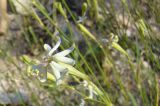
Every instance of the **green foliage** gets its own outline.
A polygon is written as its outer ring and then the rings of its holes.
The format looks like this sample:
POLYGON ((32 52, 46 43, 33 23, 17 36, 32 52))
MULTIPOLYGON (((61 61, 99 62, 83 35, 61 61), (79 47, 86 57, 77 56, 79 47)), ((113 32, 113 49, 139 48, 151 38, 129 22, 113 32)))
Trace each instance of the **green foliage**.
MULTIPOLYGON (((152 31, 152 27, 151 21, 156 24, 159 23, 158 7, 160 4, 156 4, 157 0, 153 0, 152 4, 149 0, 144 0, 140 1, 134 0, 128 3, 127 0, 118 1, 119 5, 114 4, 115 0, 106 3, 104 0, 88 0, 81 5, 77 11, 81 11, 82 15, 74 14, 75 11, 67 5, 66 0, 54 1, 51 8, 54 12, 48 13, 47 8, 43 5, 41 0, 31 0, 34 6, 54 28, 54 32, 51 31, 49 26, 47 26, 36 11, 30 14, 28 18, 32 17, 45 32, 44 36, 53 39, 48 43, 52 44, 56 41, 56 37, 59 36, 63 42, 58 50, 56 47, 56 51, 63 50, 73 44, 75 49, 68 58, 72 57, 76 61, 75 65, 68 64, 54 59, 54 55, 50 56, 47 55, 45 59, 40 55, 33 55, 35 59, 29 58, 28 54, 24 55, 20 58, 27 66, 28 75, 38 76, 42 69, 51 70, 46 72, 47 82, 44 82, 45 86, 40 86, 52 95, 53 91, 57 91, 59 87, 63 87, 69 91, 76 91, 76 94, 80 95, 78 99, 75 98, 76 103, 74 105, 80 104, 82 99, 86 105, 103 105, 110 106, 114 105, 127 106, 132 105, 136 106, 143 105, 153 105, 158 106, 160 101, 159 96, 160 96, 159 89, 160 89, 158 75, 160 68, 160 59, 158 54, 160 52, 158 40, 153 40, 154 36, 154 31, 152 31), (61 72, 65 78, 60 79, 65 83, 59 84, 59 80, 55 74, 58 70, 54 69, 48 68, 51 61, 54 61, 65 69, 61 72), (144 5, 150 6, 146 9, 151 9, 151 19, 145 16, 148 11, 143 11, 144 5), (41 65, 41 69, 37 68, 33 70, 33 65, 41 65), (71 81, 78 84, 72 85, 68 84, 71 81), (154 48, 157 48, 158 53, 154 53, 154 48), (86 44, 84 45, 80 44, 80 40, 86 44), (77 17, 85 18, 83 19, 77 19, 77 17), (156 47, 152 44, 157 43, 156 47), (120 15, 122 16, 122 20, 120 19, 120 15), (126 32, 130 31, 130 35, 126 32), (38 61, 40 57, 42 61, 38 61), (74 40, 78 38, 78 41, 74 40), (45 64, 47 59, 47 65, 45 64), (68 70, 65 73, 64 70, 68 70), (79 85, 81 89, 78 89, 79 85)), ((24 37, 30 47, 32 47, 31 51, 34 50, 34 45, 40 45, 37 46, 39 54, 44 54, 42 45, 46 42, 45 39, 39 38, 35 32, 32 24, 29 25, 24 32, 24 37)), ((56 98, 57 105, 64 105, 63 101, 56 98)), ((0 57, 4 54, 0 49, 0 57)), ((63 93, 59 91, 57 95, 61 95, 63 93)))

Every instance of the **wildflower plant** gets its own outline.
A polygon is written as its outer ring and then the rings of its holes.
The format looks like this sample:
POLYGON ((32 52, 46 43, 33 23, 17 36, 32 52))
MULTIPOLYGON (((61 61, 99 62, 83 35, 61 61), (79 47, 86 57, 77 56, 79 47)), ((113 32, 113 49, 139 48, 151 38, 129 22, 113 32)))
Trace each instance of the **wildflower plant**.
MULTIPOLYGON (((76 47, 77 52, 79 53, 79 52, 78 48, 74 45, 71 47, 67 49, 57 53, 55 53, 60 45, 61 44, 61 40, 58 36, 58 40, 54 47, 53 48, 49 45, 48 44, 44 44, 44 48, 46 52, 46 55, 44 56, 42 61, 37 60, 35 61, 31 60, 28 56, 22 56, 22 60, 28 64, 28 68, 27 70, 29 75, 32 75, 38 77, 38 79, 42 82, 46 82, 44 81, 49 80, 54 81, 57 86, 62 86, 70 88, 73 90, 77 91, 75 86, 72 87, 66 83, 62 83, 64 82, 66 77, 71 77, 81 84, 82 84, 82 87, 87 91, 89 95, 85 94, 86 95, 84 99, 82 95, 80 106, 82 106, 86 104, 85 100, 87 99, 88 100, 97 101, 103 104, 107 104, 108 106, 112 106, 112 104, 109 98, 107 93, 103 91, 98 87, 92 82, 89 76, 85 74, 73 67, 75 64, 76 63, 74 59, 67 57, 68 53, 69 55, 76 47)), ((98 42, 94 35, 93 36, 87 28, 82 24, 83 22, 85 19, 87 7, 87 4, 83 4, 83 13, 82 18, 84 18, 84 20, 83 19, 77 22, 74 17, 72 17, 77 24, 76 25, 83 33, 83 34, 88 36, 89 37, 94 41, 98 42)), ((67 17, 66 13, 60 2, 58 2, 54 3, 55 6, 60 13, 66 20, 66 22, 69 22, 67 17)), ((43 8, 42 10, 41 6, 37 5, 39 3, 34 3, 35 6, 40 9, 41 12, 44 13, 45 9, 43 8)), ((54 26, 55 24, 51 18, 46 14, 43 14, 47 17, 48 21, 49 19, 54 26)), ((67 6, 65 1, 61 1, 66 5, 64 6, 67 6)), ((77 93, 81 94, 79 90, 77 93)), ((56 29, 60 30, 59 28, 56 29)), ((68 8, 67 11, 69 11, 68 8)))
MULTIPOLYGON (((73 13, 66 0, 56 1, 55 0, 51 6, 54 8, 50 8, 51 12, 41 2, 41 0, 31 0, 32 2, 24 4, 20 2, 21 0, 12 0, 15 6, 18 13, 21 9, 27 12, 22 12, 23 15, 27 15, 28 12, 40 25, 44 29, 46 34, 52 36, 52 31, 50 31, 50 25, 46 25, 44 19, 48 21, 53 25, 58 32, 61 32, 62 36, 69 32, 69 34, 74 35, 75 31, 71 29, 73 24, 76 28, 76 33, 79 32, 85 40, 86 45, 87 44, 88 49, 84 55, 79 50, 77 46, 75 45, 65 50, 58 52, 57 50, 61 43, 61 39, 58 37, 57 43, 53 46, 46 44, 43 46, 46 53, 42 60, 32 59, 25 55, 20 58, 28 65, 27 70, 27 74, 37 78, 41 81, 40 82, 53 84, 58 87, 58 86, 70 88, 71 90, 78 91, 77 93, 81 94, 80 102, 79 106, 83 106, 87 105, 87 100, 93 101, 99 103, 98 105, 104 104, 106 106, 112 106, 112 102, 116 105, 132 105, 136 106, 140 104, 147 105, 152 105, 159 106, 159 80, 156 76, 154 80, 154 75, 149 75, 150 71, 156 71, 153 69, 146 69, 142 67, 143 62, 152 63, 154 68, 156 65, 156 70, 158 70, 160 66, 158 60, 154 58, 155 53, 151 49, 152 43, 149 39, 153 38, 149 35, 157 35, 158 32, 152 33, 152 29, 151 24, 148 20, 143 13, 141 4, 135 0, 130 4, 129 4, 124 0, 121 1, 122 5, 123 12, 123 24, 121 25, 117 16, 121 15, 114 6, 114 2, 108 2, 102 1, 98 2, 95 0, 87 0, 85 4, 85 1, 82 6, 81 16, 74 14, 73 13), (61 16, 65 19, 65 22, 67 31, 63 31, 59 26, 59 20, 55 20, 61 16), (67 77, 68 77, 79 83, 77 85, 73 85, 67 83, 63 83, 67 77), (78 62, 68 56, 74 49, 78 56, 78 62), (96 54, 95 43, 101 50, 100 59, 98 54, 96 54), (130 31, 132 34, 132 25, 133 27, 133 33, 134 39, 127 36, 126 32, 130 31), (27 11, 28 10, 32 10, 32 8, 27 9, 26 5, 31 3, 36 11, 27 11), (115 57, 119 56, 119 53, 125 55, 122 57, 118 58, 118 62, 115 57), (125 50, 133 50, 134 56, 125 50), (101 36, 106 36, 107 39, 102 39, 102 43, 100 40, 101 36), (124 36, 130 39, 118 40, 124 36), (118 55, 111 55, 117 53, 112 50, 114 49, 119 52, 118 55), (121 42, 124 44, 128 46, 124 48, 121 42), (41 14, 46 18, 41 19, 41 14), (128 20, 127 25, 125 25, 125 20, 128 20), (80 63, 76 65, 77 69, 73 66, 77 63, 80 63), (103 55, 105 61, 101 60, 103 55), (139 35, 138 39, 134 34, 139 35), (145 61, 140 60, 145 57, 145 61), (47 80, 51 80, 51 82, 46 82, 47 80), (77 88, 79 84, 80 85, 80 89, 77 88), (90 55, 89 59, 85 58, 90 55), (124 18, 128 15, 128 19, 124 18), (119 68, 120 64, 123 67, 119 68), (116 33, 121 35, 115 35, 116 33), (77 20, 78 16, 80 18, 77 20), (130 40, 133 42, 131 44, 130 40), (137 7, 133 9, 133 7, 137 7), (55 12, 53 11, 55 8, 55 12), (38 13, 36 12, 38 9, 38 13), (40 15, 38 14, 40 11, 40 15), (122 58, 125 56, 126 58, 122 58), (92 82, 91 77, 93 80, 92 82), (82 91, 84 94, 83 96, 82 91)), ((155 10, 158 6, 154 5, 147 0, 145 3, 148 4, 147 8, 153 5, 154 9, 149 9, 152 11, 154 10, 154 13, 159 13, 155 10)), ((69 42, 71 38, 63 37, 67 38, 69 42)), ((154 17, 150 18, 154 20, 154 17)), ((153 28, 157 30, 155 26, 153 28)), ((148 63, 147 66, 151 66, 148 63)), ((0 54, 2 54, 0 50, 0 54)))
MULTIPOLYGON (((73 78, 77 80, 75 81, 81 81, 77 79, 83 79, 83 82, 81 83, 85 89, 89 92, 89 94, 86 99, 89 99, 94 100, 94 96, 99 96, 103 98, 104 96, 103 92, 93 83, 87 75, 79 71, 73 67, 75 64, 76 63, 74 59, 67 57, 67 55, 71 53, 74 49, 74 45, 67 49, 57 53, 55 53, 58 48, 59 47, 61 43, 61 40, 58 36, 58 40, 57 42, 53 48, 49 45, 48 44, 44 44, 44 48, 46 52, 46 55, 44 56, 42 61, 37 60, 33 60, 29 58, 29 57, 25 55, 20 58, 24 61, 24 62, 28 64, 28 70, 27 68, 28 75, 32 75, 33 76, 38 77, 38 79, 42 82, 46 82, 44 81, 50 80, 55 82, 57 86, 65 84, 63 83, 66 76, 72 77, 73 78), (51 67, 53 74, 48 71, 51 67)), ((82 103, 79 105, 84 104, 85 104, 85 101, 82 97, 81 101, 82 103)))
POLYGON ((48 44, 44 44, 44 49, 46 50, 47 54, 46 58, 45 56, 45 61, 47 61, 49 65, 50 65, 53 70, 54 75, 56 80, 56 82, 59 86, 60 83, 61 85, 62 79, 65 74, 67 73, 68 69, 62 65, 60 64, 63 63, 73 66, 75 64, 75 60, 72 59, 67 57, 66 56, 74 50, 73 46, 68 49, 65 50, 55 54, 52 54, 57 50, 61 43, 61 39, 59 38, 58 37, 58 41, 54 47, 52 49, 48 44), (62 72, 63 74, 63 75, 62 77, 62 72))
POLYGON ((71 58, 67 57, 66 56, 74 50, 74 47, 73 46, 63 51, 56 53, 54 52, 57 50, 61 43, 61 40, 58 36, 58 40, 57 42, 53 48, 51 48, 51 46, 47 44, 44 44, 44 48, 46 52, 47 52, 45 56, 44 56, 42 61, 38 61, 37 63, 33 64, 32 65, 29 72, 32 75, 36 75, 41 82, 45 82, 47 79, 47 70, 49 69, 49 65, 51 67, 53 71, 53 76, 51 76, 55 78, 51 78, 55 80, 57 85, 58 85, 62 83, 62 80, 67 73, 68 71, 68 69, 61 64, 65 64, 73 66, 75 64, 75 60, 71 58))

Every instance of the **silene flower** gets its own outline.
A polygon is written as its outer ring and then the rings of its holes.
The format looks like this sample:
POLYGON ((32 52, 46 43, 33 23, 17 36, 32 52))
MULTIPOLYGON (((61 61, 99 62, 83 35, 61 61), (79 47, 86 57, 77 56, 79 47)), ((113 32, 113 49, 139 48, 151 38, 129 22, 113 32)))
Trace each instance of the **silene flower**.
POLYGON ((74 50, 74 47, 73 46, 67 49, 57 53, 54 52, 57 50, 61 43, 61 40, 58 36, 58 41, 52 49, 51 46, 47 44, 44 44, 44 48, 47 53, 46 56, 45 56, 43 61, 38 64, 32 66, 32 75, 37 76, 38 76, 38 78, 41 82, 45 82, 47 79, 47 74, 48 66, 50 66, 52 68, 53 72, 56 82, 57 85, 61 84, 63 80, 63 79, 67 73, 68 71, 68 69, 62 65, 60 64, 63 63, 73 66, 75 64, 75 60, 71 59, 73 58, 65 57, 69 54, 74 50))
MULTIPOLYGON (((89 93, 88 98, 90 99, 94 99, 94 96, 98 95, 96 91, 94 90, 92 85, 90 85, 85 79, 82 83, 85 89, 88 90, 89 93)), ((80 106, 85 106, 85 101, 82 97, 81 102, 79 105, 80 106)))
POLYGON ((47 79, 47 64, 43 63, 38 63, 40 64, 36 64, 32 65, 31 69, 32 68, 31 70, 33 71, 28 74, 31 74, 33 76, 37 76, 38 78, 41 82, 45 82, 47 79))
POLYGON ((99 95, 97 93, 89 83, 85 80, 83 81, 83 85, 89 92, 89 96, 87 96, 91 99, 95 98, 94 97, 94 95, 99 95))
POLYGON ((63 63, 68 64, 73 66, 75 64, 75 60, 71 59, 73 58, 65 57, 74 50, 74 47, 73 46, 63 51, 56 53, 54 52, 57 50, 61 43, 61 39, 59 38, 58 37, 58 42, 56 44, 52 49, 51 46, 47 44, 44 44, 44 49, 46 50, 47 54, 46 58, 45 56, 45 61, 48 61, 49 64, 53 70, 53 73, 55 77, 57 84, 57 85, 61 84, 62 80, 62 79, 67 72, 68 71, 65 67, 60 64, 61 63, 63 63))

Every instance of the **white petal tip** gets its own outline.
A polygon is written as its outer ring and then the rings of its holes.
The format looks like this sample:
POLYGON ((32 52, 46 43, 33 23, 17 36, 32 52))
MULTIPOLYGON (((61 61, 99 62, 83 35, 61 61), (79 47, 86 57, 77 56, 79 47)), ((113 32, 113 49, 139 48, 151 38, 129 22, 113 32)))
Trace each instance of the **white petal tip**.
POLYGON ((46 51, 50 51, 51 49, 51 48, 48 44, 44 44, 44 48, 46 51))
POLYGON ((75 65, 76 63, 75 59, 72 64, 75 65))

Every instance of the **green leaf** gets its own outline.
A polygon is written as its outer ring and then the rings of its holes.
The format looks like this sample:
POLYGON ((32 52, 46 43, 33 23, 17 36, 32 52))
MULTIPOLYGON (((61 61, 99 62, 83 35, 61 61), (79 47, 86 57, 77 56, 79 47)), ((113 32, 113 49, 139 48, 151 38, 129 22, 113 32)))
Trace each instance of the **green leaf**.
POLYGON ((36 62, 32 60, 29 56, 25 55, 21 56, 20 58, 25 64, 32 65, 36 63, 36 62))
POLYGON ((72 66, 64 63, 59 62, 59 64, 60 64, 67 68, 69 71, 68 73, 77 77, 81 78, 85 80, 89 80, 89 77, 76 69, 72 66))
POLYGON ((122 53, 126 56, 129 57, 127 52, 117 43, 116 42, 112 42, 112 47, 116 49, 122 53))

